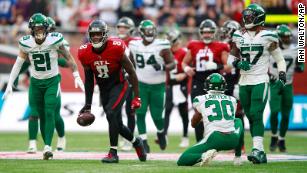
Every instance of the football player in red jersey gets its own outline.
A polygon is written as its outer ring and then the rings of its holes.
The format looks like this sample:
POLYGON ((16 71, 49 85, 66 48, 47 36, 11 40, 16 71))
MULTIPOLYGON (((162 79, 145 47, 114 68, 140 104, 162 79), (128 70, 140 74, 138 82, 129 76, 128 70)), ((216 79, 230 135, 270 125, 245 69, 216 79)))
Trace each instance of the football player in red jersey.
POLYGON ((178 105, 178 109, 183 123, 183 136, 181 142, 178 146, 184 148, 189 146, 188 131, 188 125, 189 121, 188 112, 188 95, 187 86, 188 80, 187 76, 182 69, 181 63, 188 49, 182 47, 180 39, 181 35, 180 30, 173 30, 167 33, 167 38, 171 44, 171 50, 173 55, 176 62, 176 69, 172 70, 173 71, 168 72, 167 77, 166 88, 166 92, 165 115, 165 119, 164 130, 166 135, 168 131, 170 115, 174 105, 178 105), (173 93, 176 93, 177 97, 174 98, 173 93))
MULTIPOLYGON (((207 19, 200 23, 199 32, 201 40, 193 40, 189 42, 187 47, 188 49, 187 53, 182 63, 182 67, 184 71, 188 76, 192 77, 192 85, 191 96, 192 100, 197 96, 206 94, 206 91, 204 89, 204 81, 210 74, 215 73, 219 73, 223 69, 228 70, 229 66, 227 64, 227 58, 229 54, 230 49, 228 45, 224 43, 218 41, 214 41, 217 28, 215 22, 209 19, 207 19)), ((203 137, 204 130, 203 123, 199 123, 195 128, 196 142, 200 141, 203 137)))
POLYGON ((108 28, 105 22, 101 20, 94 20, 88 27, 89 42, 81 46, 78 52, 78 56, 84 68, 85 76, 85 106, 80 111, 80 113, 91 111, 91 107, 94 85, 94 76, 100 91, 100 97, 104 111, 105 111, 109 126, 110 149, 108 155, 102 159, 102 163, 118 163, 117 148, 119 134, 131 142, 136 150, 138 156, 141 161, 146 161, 146 153, 141 138, 135 138, 129 129, 122 123, 121 110, 123 104, 126 99, 128 92, 128 82, 124 77, 123 69, 128 73, 134 94, 134 98, 131 104, 131 109, 138 109, 141 105, 141 101, 139 97, 138 80, 135 71, 131 62, 127 56, 127 50, 124 42, 120 39, 112 38, 108 38, 108 28))
MULTIPOLYGON (((124 41, 126 46, 128 47, 129 42, 132 40, 137 40, 142 38, 134 37, 131 35, 133 34, 135 27, 135 25, 132 19, 128 17, 123 17, 121 18, 120 18, 116 26, 116 28, 117 36, 124 41)), ((131 110, 132 92, 132 86, 130 83, 128 90, 128 94, 127 96, 125 109, 127 117, 127 125, 131 132, 134 133, 135 127, 135 112, 131 110)), ((124 140, 124 142, 121 147, 122 150, 127 151, 131 150, 132 147, 130 142, 126 140, 124 140)))

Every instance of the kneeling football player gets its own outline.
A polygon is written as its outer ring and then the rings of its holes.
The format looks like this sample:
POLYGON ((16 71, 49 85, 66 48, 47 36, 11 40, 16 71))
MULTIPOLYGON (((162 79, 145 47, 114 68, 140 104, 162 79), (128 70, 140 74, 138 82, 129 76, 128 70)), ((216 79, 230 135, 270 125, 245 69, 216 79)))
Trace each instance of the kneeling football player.
POLYGON ((237 104, 235 98, 224 94, 226 84, 225 80, 223 76, 217 73, 213 73, 207 77, 205 83, 205 87, 208 92, 207 94, 198 96, 193 99, 193 106, 195 110, 195 113, 192 119, 192 126, 195 127, 199 123, 203 123, 205 131, 204 138, 199 142, 193 146, 184 151, 177 162, 177 166, 192 166, 200 162, 201 167, 205 165, 215 157, 218 151, 225 150, 230 150, 235 149, 234 165, 241 165, 241 148, 243 140, 243 128, 241 120, 235 117, 235 112, 237 104))
POLYGON ((109 129, 110 149, 108 155, 102 159, 102 163, 118 163, 118 157, 117 153, 118 139, 119 134, 132 143, 136 151, 140 161, 146 161, 146 154, 142 140, 139 138, 135 138, 129 129, 123 124, 121 112, 122 106, 126 99, 129 82, 124 77, 123 68, 129 75, 129 81, 131 82, 134 94, 134 98, 131 104, 131 109, 138 109, 141 105, 141 101, 139 97, 138 80, 135 71, 131 62, 127 56, 127 50, 124 42, 120 39, 112 38, 108 38, 108 27, 104 21, 100 20, 94 20, 89 26, 88 30, 89 42, 80 47, 78 53, 78 57, 83 66, 85 74, 85 106, 80 110, 80 114, 91 110, 92 99, 94 86, 94 77, 99 87, 100 93, 100 97, 109 125, 109 129))

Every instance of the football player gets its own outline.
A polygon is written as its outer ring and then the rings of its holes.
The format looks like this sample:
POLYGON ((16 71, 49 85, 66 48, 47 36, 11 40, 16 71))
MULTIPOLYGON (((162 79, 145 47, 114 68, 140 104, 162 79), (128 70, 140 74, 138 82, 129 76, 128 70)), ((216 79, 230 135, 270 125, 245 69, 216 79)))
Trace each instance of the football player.
POLYGON ((292 108, 293 102, 293 84, 292 86, 293 76, 294 72, 300 72, 300 73, 304 71, 304 63, 299 63, 297 60, 297 47, 293 44, 291 44, 292 35, 291 31, 287 25, 279 25, 276 30, 279 40, 279 46, 285 59, 287 65, 286 76, 287 81, 284 87, 281 87, 278 83, 277 78, 278 74, 277 65, 274 59, 270 59, 271 65, 269 70, 270 76, 270 108, 271 112, 270 121, 272 135, 271 139, 270 150, 275 151, 278 145, 280 152, 286 152, 285 138, 288 127, 289 121, 290 112, 292 108), (277 134, 278 124, 278 113, 281 112, 281 119, 280 124, 279 135, 277 134))
POLYGON ((243 135, 244 131, 241 120, 235 117, 235 113, 237 104, 235 98, 224 94, 226 88, 226 84, 225 80, 223 76, 217 73, 213 73, 207 77, 205 83, 205 87, 208 93, 204 95, 196 96, 193 100, 193 106, 195 109, 195 113, 191 121, 194 128, 198 123, 203 123, 205 128, 205 135, 203 139, 199 142, 182 153, 177 162, 177 165, 182 166, 191 166, 196 164, 200 162, 200 166, 204 166, 210 162, 216 155, 218 151, 235 149, 235 154, 234 165, 241 165, 241 148, 243 139, 243 135))
MULTIPOLYGON (((56 151, 62 151, 65 149, 66 143, 65 133, 64 122, 61 116, 60 115, 61 101, 61 97, 59 93, 59 103, 57 104, 55 112, 56 112, 55 117, 55 127, 58 135, 57 146, 56 151)), ((29 139, 29 147, 27 152, 30 153, 36 153, 37 149, 36 140, 37 142, 38 125, 38 121, 39 115, 29 115, 28 127, 29 139)), ((48 28, 48 32, 50 33, 55 32, 56 28, 55 22, 51 17, 47 17, 47 22, 49 26, 48 28)), ((67 68, 71 66, 65 58, 61 57, 57 59, 59 67, 63 67, 67 68)), ((29 66, 31 65, 29 61, 25 61, 22 67, 21 68, 20 73, 22 73, 28 70, 29 66)), ((70 49, 68 42, 64 39, 63 41, 63 45, 64 45, 66 49, 70 49)), ((44 129, 44 122, 41 122, 41 128, 44 129)))
POLYGON ((147 140, 146 124, 145 120, 148 106, 155 125, 157 129, 157 136, 159 143, 160 149, 163 150, 166 148, 167 144, 166 138, 164 130, 164 123, 163 112, 165 104, 164 100, 165 90, 166 74, 165 70, 171 70, 175 68, 175 64, 170 49, 170 44, 168 40, 164 39, 157 39, 157 29, 155 25, 152 21, 148 20, 143 20, 140 24, 138 29, 140 34, 142 38, 141 40, 134 40, 129 43, 129 47, 132 53, 130 54, 134 60, 136 68, 136 72, 139 80, 140 96, 142 100, 142 104, 141 108, 136 111, 137 117, 137 125, 140 136, 144 142, 145 147, 148 154, 150 150, 147 140))
POLYGON ((269 59, 271 55, 276 61, 279 75, 279 79, 276 81, 282 88, 286 82, 286 64, 281 51, 278 45, 278 37, 275 32, 264 29, 265 17, 266 15, 264 10, 259 4, 251 4, 242 12, 243 16, 243 20, 244 28, 235 32, 233 35, 233 41, 234 43, 232 47, 231 54, 235 60, 233 63, 233 67, 240 69, 239 90, 239 97, 244 111, 249 121, 251 134, 253 142, 252 152, 248 156, 248 160, 256 164, 267 163, 266 155, 264 151, 263 142, 264 129, 263 118, 263 112, 267 101, 269 76, 268 77, 269 59))
POLYGON ((117 154, 118 138, 119 134, 132 143, 135 149, 140 161, 146 161, 146 154, 142 140, 140 138, 136 138, 129 129, 123 124, 121 112, 122 106, 127 96, 128 92, 127 92, 129 83, 124 77, 123 69, 128 73, 134 94, 134 97, 131 104, 132 110, 139 108, 141 105, 141 100, 139 96, 138 80, 135 71, 131 62, 127 56, 127 49, 125 44, 121 39, 115 38, 108 38, 108 26, 103 20, 93 20, 88 28, 88 32, 89 42, 81 46, 78 51, 78 57, 84 69, 85 75, 85 106, 80 110, 80 114, 91 111, 92 98, 94 87, 94 77, 99 88, 100 94, 100 99, 109 124, 109 129, 110 149, 108 154, 102 160, 103 163, 118 163, 119 159, 117 154))
POLYGON ((188 129, 189 120, 188 113, 188 95, 187 86, 188 80, 187 76, 182 69, 181 63, 186 53, 187 49, 181 46, 181 34, 179 30, 172 30, 167 33, 167 38, 171 44, 171 50, 173 55, 176 62, 176 68, 173 70, 167 73, 166 92, 165 115, 165 123, 164 128, 166 136, 167 135, 169 124, 170 115, 174 106, 174 105, 178 105, 179 112, 182 119, 183 127, 183 135, 179 147, 184 148, 189 146, 188 129))
MULTIPOLYGON (((128 17, 124 17, 120 18, 116 26, 116 28, 117 36, 124 41, 126 46, 128 47, 130 41, 132 40, 136 40, 140 39, 140 38, 132 36, 135 29, 135 25, 132 19, 128 17)), ((131 84, 129 84, 128 95, 126 100, 126 104, 125 109, 127 117, 127 125, 131 132, 134 133, 135 125, 135 112, 131 110, 131 102, 133 97, 132 92, 132 88, 131 84)), ((127 151, 131 150, 132 146, 130 142, 126 140, 124 140, 124 142, 121 148, 123 151, 127 151)))
POLYGON ((19 45, 20 51, 9 78, 8 86, 3 96, 5 99, 12 91, 12 86, 14 81, 19 73, 22 65, 28 57, 31 63, 30 70, 30 75, 31 75, 29 91, 29 102, 31 109, 31 115, 38 115, 41 123, 41 129, 45 146, 43 153, 43 159, 47 160, 53 157, 51 145, 53 135, 55 126, 56 107, 60 102, 60 87, 59 83, 61 79, 58 67, 58 51, 72 64, 71 69, 72 69, 76 87, 84 88, 83 83, 81 79, 75 62, 73 57, 63 44, 63 38, 62 34, 54 32, 48 34, 48 27, 49 27, 46 16, 45 16, 40 13, 36 13, 29 19, 29 27, 31 30, 31 35, 24 36, 19 41, 19 45))
MULTIPOLYGON (((206 91, 204 89, 204 81, 210 74, 215 73, 219 73, 223 69, 228 69, 227 60, 228 55, 230 50, 228 44, 224 43, 214 40, 217 29, 215 22, 210 19, 205 19, 207 20, 202 21, 199 27, 200 40, 193 40, 189 42, 187 46, 188 50, 184 58, 182 63, 182 67, 184 71, 188 76, 192 77, 192 85, 191 96, 192 100, 197 96, 206 94, 206 91)), ((198 142, 203 139, 204 129, 203 124, 199 123, 195 129, 195 134, 197 143, 198 142)))

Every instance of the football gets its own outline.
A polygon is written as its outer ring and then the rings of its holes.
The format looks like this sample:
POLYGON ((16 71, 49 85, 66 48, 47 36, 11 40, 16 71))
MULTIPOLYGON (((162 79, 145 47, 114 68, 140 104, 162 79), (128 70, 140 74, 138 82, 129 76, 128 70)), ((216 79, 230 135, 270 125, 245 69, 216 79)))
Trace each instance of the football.
POLYGON ((89 112, 85 112, 80 114, 79 114, 77 119, 77 123, 81 126, 88 126, 92 124, 95 120, 95 116, 91 113, 89 112))

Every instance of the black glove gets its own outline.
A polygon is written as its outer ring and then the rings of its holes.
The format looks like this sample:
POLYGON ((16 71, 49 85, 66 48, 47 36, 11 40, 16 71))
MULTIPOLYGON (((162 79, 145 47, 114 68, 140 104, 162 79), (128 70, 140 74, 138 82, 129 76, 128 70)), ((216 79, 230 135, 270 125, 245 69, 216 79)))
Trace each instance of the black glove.
POLYGON ((165 69, 165 65, 161 64, 157 64, 159 63, 155 64, 152 65, 155 70, 158 71, 164 71, 165 69))
POLYGON ((86 112, 91 112, 91 105, 90 104, 86 104, 79 112, 79 114, 86 112))
POLYGON ((286 83, 286 73, 282 71, 280 71, 279 74, 279 80, 284 86, 286 83))

